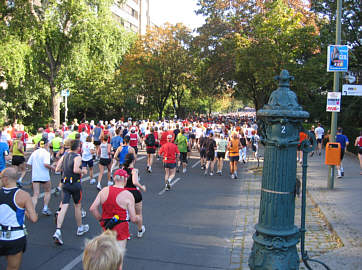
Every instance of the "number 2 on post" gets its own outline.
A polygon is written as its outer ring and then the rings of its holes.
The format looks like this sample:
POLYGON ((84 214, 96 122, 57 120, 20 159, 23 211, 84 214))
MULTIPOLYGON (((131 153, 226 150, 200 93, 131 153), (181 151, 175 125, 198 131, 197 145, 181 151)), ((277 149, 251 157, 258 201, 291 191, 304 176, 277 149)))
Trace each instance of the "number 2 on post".
POLYGON ((281 134, 285 134, 286 132, 286 128, 283 124, 283 126, 281 126, 281 134))

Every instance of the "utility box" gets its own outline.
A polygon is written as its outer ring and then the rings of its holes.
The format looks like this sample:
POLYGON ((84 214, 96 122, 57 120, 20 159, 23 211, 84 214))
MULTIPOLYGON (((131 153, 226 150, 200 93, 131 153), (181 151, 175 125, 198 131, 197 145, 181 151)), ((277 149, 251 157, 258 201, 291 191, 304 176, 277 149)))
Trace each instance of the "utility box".
POLYGON ((340 143, 330 142, 326 144, 325 159, 325 164, 328 165, 340 165, 341 161, 341 147, 340 143))

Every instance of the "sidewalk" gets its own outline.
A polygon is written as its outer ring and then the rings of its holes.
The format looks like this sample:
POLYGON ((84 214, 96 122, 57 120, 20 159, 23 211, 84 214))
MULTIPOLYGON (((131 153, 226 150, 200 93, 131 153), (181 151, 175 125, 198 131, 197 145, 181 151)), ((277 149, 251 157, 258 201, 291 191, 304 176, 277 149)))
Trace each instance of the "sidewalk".
MULTIPOLYGON (((331 230, 335 232, 342 242, 343 247, 335 249, 315 258, 324 262, 332 269, 336 269, 355 270, 362 269, 362 177, 360 174, 359 162, 357 157, 348 153, 344 156, 343 164, 345 171, 345 176, 341 179, 336 178, 334 184, 334 189, 330 191, 327 187, 328 171, 328 166, 324 164, 325 155, 308 157, 308 172, 307 176, 308 192, 308 196, 318 207, 325 218, 331 230)), ((313 263, 313 270, 325 268, 313 263)), ((301 175, 301 169, 299 165, 298 174, 301 175)))

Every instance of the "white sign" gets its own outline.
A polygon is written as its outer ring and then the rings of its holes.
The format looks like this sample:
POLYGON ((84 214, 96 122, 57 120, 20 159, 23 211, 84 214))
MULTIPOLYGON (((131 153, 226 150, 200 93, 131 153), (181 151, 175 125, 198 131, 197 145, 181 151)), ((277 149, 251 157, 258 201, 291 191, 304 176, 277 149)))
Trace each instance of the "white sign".
POLYGON ((69 96, 70 94, 70 90, 68 89, 63 90, 61 92, 61 96, 69 96))
POLYGON ((328 92, 327 101, 326 111, 329 112, 340 112, 341 100, 341 92, 328 92))
POLYGON ((342 95, 353 96, 362 96, 362 85, 356 85, 345 84, 342 88, 342 95))

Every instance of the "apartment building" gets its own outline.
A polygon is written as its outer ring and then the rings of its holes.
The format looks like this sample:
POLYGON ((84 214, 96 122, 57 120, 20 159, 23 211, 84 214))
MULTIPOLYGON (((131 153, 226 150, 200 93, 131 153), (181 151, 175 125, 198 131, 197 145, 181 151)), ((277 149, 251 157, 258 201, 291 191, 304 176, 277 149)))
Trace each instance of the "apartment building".
POLYGON ((125 3, 120 3, 116 0, 111 8, 112 13, 115 20, 129 30, 142 35, 146 33, 147 26, 151 26, 150 14, 149 9, 150 11, 150 0, 126 0, 125 3))

